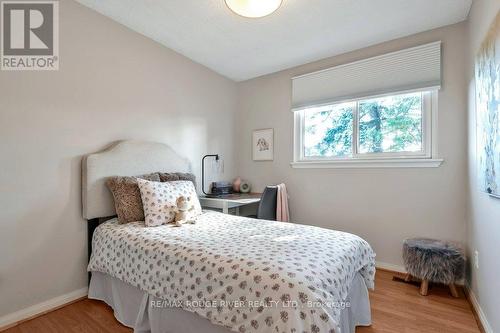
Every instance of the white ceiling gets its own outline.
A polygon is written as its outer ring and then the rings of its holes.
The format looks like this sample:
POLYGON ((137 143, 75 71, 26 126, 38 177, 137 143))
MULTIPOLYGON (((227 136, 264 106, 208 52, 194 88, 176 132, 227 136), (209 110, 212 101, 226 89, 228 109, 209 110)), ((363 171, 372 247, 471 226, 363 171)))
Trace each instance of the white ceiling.
POLYGON ((223 0, 76 0, 81 3, 221 74, 236 81, 241 81, 386 41, 466 20, 472 0, 285 0, 276 13, 260 19, 250 19, 237 16, 226 7, 223 0))

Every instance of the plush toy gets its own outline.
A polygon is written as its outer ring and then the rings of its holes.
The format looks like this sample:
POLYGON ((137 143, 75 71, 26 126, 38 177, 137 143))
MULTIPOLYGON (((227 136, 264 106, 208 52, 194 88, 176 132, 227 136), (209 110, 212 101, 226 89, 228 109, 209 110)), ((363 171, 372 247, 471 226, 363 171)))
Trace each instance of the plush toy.
POLYGON ((193 224, 195 223, 195 221, 192 217, 191 211, 195 209, 194 208, 190 203, 190 197, 181 196, 177 198, 176 203, 177 207, 177 211, 175 215, 175 224, 178 228, 179 227, 186 223, 193 224))

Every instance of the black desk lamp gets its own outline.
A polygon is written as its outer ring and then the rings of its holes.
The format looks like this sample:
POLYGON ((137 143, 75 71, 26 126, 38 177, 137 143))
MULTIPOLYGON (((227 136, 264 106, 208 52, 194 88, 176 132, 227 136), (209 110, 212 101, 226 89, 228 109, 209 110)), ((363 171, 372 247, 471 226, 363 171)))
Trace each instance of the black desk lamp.
POLYGON ((208 154, 210 155, 205 155, 202 159, 202 192, 206 195, 210 195, 206 193, 204 189, 204 182, 205 184, 204 178, 205 170, 204 172, 204 167, 205 159, 208 157, 215 157, 215 160, 218 161, 219 161, 219 155, 217 154, 208 154))

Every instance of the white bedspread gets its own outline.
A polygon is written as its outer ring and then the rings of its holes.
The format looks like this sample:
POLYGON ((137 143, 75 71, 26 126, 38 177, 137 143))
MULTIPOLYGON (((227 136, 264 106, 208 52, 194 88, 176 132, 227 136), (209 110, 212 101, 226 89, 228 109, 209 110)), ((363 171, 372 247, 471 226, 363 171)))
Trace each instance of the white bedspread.
POLYGON ((362 275, 368 288, 373 288, 375 269, 374 253, 368 243, 355 235, 311 226, 251 219, 212 212, 207 212, 200 216, 195 225, 185 225, 179 228, 168 226, 146 228, 141 221, 120 226, 115 219, 98 227, 94 234, 92 255, 88 269, 110 275, 166 301, 154 306, 178 306, 208 319, 215 324, 222 325, 236 332, 332 332, 337 330, 342 302, 349 293, 349 286, 357 271, 362 275))

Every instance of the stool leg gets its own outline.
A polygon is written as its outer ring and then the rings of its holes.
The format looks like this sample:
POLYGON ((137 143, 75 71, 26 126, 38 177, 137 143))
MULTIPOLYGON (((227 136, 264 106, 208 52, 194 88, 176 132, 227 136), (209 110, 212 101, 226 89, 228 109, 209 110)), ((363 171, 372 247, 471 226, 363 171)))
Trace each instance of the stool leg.
POLYGON ((457 291, 456 287, 454 283, 450 283, 449 286, 450 291, 452 296, 456 298, 460 297, 459 296, 458 292, 457 291))
POLYGON ((428 287, 429 283, 427 279, 423 279, 425 280, 422 280, 420 288, 420 294, 423 296, 427 296, 428 292, 428 287))

